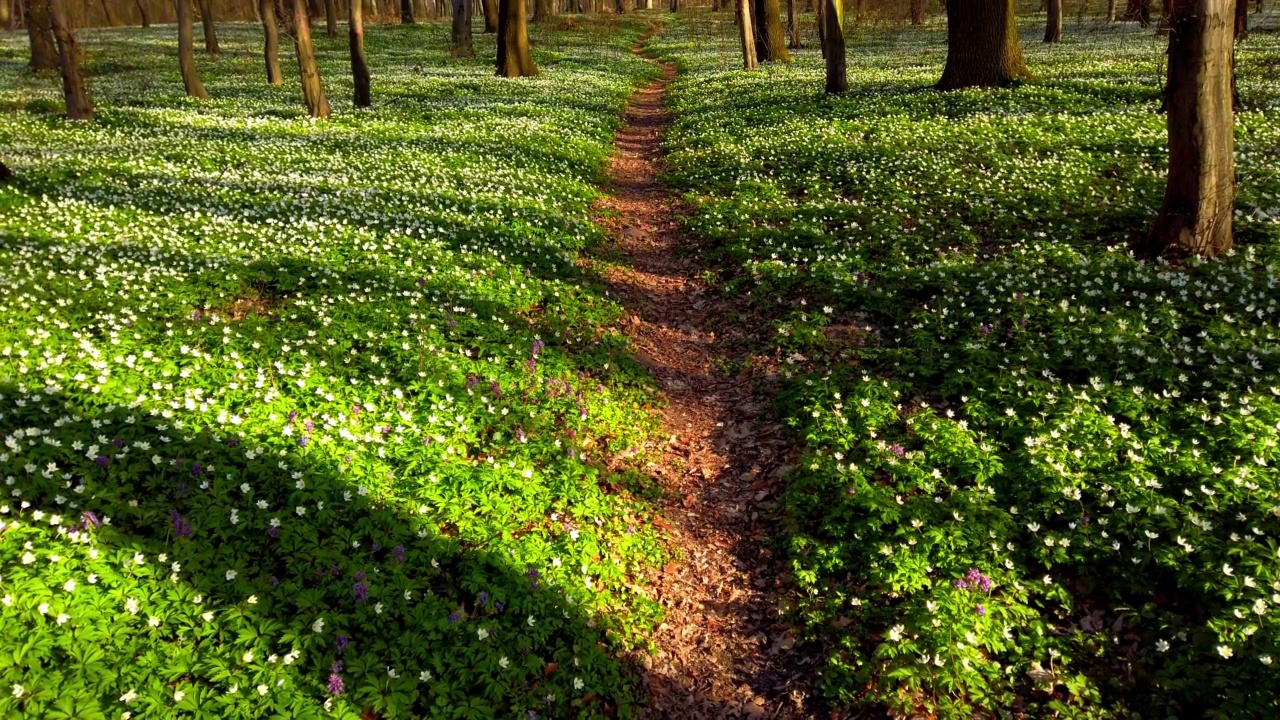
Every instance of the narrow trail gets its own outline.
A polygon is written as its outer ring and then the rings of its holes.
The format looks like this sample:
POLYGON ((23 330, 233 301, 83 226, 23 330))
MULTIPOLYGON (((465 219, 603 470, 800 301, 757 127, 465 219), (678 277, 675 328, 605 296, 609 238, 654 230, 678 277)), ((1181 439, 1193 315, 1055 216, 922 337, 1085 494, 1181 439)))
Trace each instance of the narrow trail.
MULTIPOLYGON (((650 578, 649 591, 665 606, 665 619, 653 639, 660 651, 637 658, 644 670, 643 716, 655 718, 805 718, 803 689, 813 677, 813 664, 790 651, 794 644, 779 610, 786 569, 767 548, 776 496, 788 457, 783 428, 770 422, 752 387, 767 380, 749 355, 751 348, 767 347, 742 303, 721 297, 700 280, 697 240, 681 234, 676 218, 678 200, 658 181, 662 135, 670 119, 662 101, 677 72, 672 64, 662 64, 663 77, 642 87, 630 98, 609 171, 609 197, 600 202, 598 221, 612 237, 608 256, 592 263, 630 315, 623 328, 635 356, 654 376, 666 396, 663 418, 665 440, 646 449, 647 471, 664 489, 663 512, 681 557, 650 578), (726 368, 748 368, 731 376, 726 368)), ((640 42, 632 51, 645 56, 640 42)))

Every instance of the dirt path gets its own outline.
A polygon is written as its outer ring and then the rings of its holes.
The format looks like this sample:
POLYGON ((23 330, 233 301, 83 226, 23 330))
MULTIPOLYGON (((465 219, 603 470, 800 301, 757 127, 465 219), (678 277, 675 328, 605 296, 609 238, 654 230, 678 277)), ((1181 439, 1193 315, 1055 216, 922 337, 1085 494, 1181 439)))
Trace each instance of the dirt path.
POLYGON ((675 67, 666 63, 662 77, 632 95, 610 167, 610 197, 601 203, 600 221, 612 238, 612 261, 596 260, 594 266, 631 315, 623 328, 639 361, 646 365, 667 396, 663 416, 667 441, 648 448, 648 471, 665 488, 664 513, 682 557, 651 578, 651 588, 666 609, 666 617, 654 639, 660 652, 639 658, 645 669, 645 716, 657 718, 803 718, 801 689, 814 667, 790 652, 792 641, 778 611, 785 570, 766 548, 776 494, 787 457, 782 428, 769 422, 754 391, 767 373, 747 370, 731 376, 725 367, 759 367, 749 356, 750 347, 768 347, 740 303, 719 296, 699 280, 698 241, 681 234, 676 223, 677 200, 657 179, 662 134, 670 119, 662 104, 667 86, 676 77, 675 67))

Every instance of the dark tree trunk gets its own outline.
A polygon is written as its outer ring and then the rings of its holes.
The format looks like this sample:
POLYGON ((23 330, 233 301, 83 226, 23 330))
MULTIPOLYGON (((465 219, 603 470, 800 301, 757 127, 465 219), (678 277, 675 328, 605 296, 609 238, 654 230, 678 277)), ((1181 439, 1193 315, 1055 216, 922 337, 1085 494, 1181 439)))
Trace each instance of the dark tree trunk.
POLYGON ((401 24, 411 24, 415 23, 413 0, 400 0, 400 18, 401 24))
POLYGON ((452 10, 453 14, 451 36, 451 54, 456 57, 474 57, 474 51, 472 33, 472 7, 471 0, 452 0, 452 10))
POLYGON ((8 31, 14 30, 14 15, 11 0, 0 0, 0 24, 3 24, 8 31))
POLYGON ((843 33, 843 0, 821 0, 826 6, 824 14, 824 28, 823 37, 826 72, 825 93, 830 94, 841 94, 848 90, 845 41, 843 33))
POLYGON ((498 24, 498 10, 499 0, 481 0, 484 19, 484 34, 491 34, 496 33, 498 24))
POLYGON ((1234 36, 1236 40, 1247 38, 1249 32, 1248 25, 1248 0, 1235 0, 1234 36))
POLYGON ((319 72, 315 57, 307 9, 306 0, 292 0, 295 19, 294 35, 296 52, 302 84, 304 100, 310 115, 315 118, 326 118, 330 116, 331 110, 323 89, 319 72))
POLYGON ((817 22, 816 25, 819 43, 820 52, 824 60, 826 59, 827 49, 825 38, 825 27, 827 7, 828 3, 824 0, 816 0, 816 18, 817 22))
POLYGON ((534 0, 534 5, 532 18, 532 22, 538 23, 547 19, 550 15, 549 0, 534 0))
POLYGON ((1108 0, 1106 18, 1107 22, 1112 22, 1116 20, 1117 16, 1117 0, 1108 0))
POLYGON ((669 7, 670 12, 675 13, 679 11, 679 0, 670 0, 669 7))
POLYGON ((27 0, 26 13, 26 23, 31 52, 28 66, 33 72, 50 72, 59 69, 58 53, 55 39, 51 29, 49 0, 27 0))
POLYGON ((948 53, 945 67, 937 88, 942 91, 971 87, 1004 87, 1031 76, 1025 64, 1018 36, 1014 0, 948 0, 948 53))
POLYGON ((203 30, 206 54, 219 54, 220 50, 216 34, 212 4, 213 0, 198 0, 198 4, 203 30))
POLYGON ((189 0, 175 0, 175 5, 178 33, 178 43, 179 65, 187 96, 206 100, 209 96, 199 77, 195 63, 194 50, 194 40, 189 0))
POLYGON ((1125 14, 1123 19, 1127 21, 1135 21, 1139 22, 1140 26, 1145 28, 1151 26, 1151 0, 1128 0, 1125 14))
MULTIPOLYGON (((279 30, 275 4, 274 0, 258 0, 259 10, 264 32, 264 50, 263 50, 267 81, 270 85, 278 86, 283 84, 283 75, 279 60, 279 30)), ((352 4, 358 5, 359 1, 352 4)))
POLYGON ((911 24, 919 26, 924 24, 926 17, 926 4, 925 0, 911 0, 911 24))
POLYGON ((135 0, 135 4, 139 11, 141 20, 141 27, 145 29, 150 27, 150 18, 144 0, 135 0))
POLYGON ((364 46, 364 34, 363 11, 361 0, 351 0, 349 4, 349 44, 354 87, 354 106, 358 108, 371 107, 370 73, 364 46))
POLYGON ((787 0, 787 6, 788 16, 787 20, 788 46, 789 49, 800 49, 802 46, 797 4, 797 0, 787 0))
POLYGON ((528 38, 526 0, 500 0, 497 57, 497 75, 510 78, 536 75, 538 70, 533 61, 530 50, 528 38))
POLYGON ((107 26, 114 27, 120 25, 118 19, 112 6, 112 0, 101 0, 101 3, 104 13, 105 22, 107 26))
POLYGON ((335 38, 338 36, 337 27, 337 10, 335 0, 325 0, 324 5, 326 20, 326 33, 329 38, 335 38))
POLYGON ((1062 0, 1047 0, 1047 16, 1044 40, 1045 43, 1056 43, 1061 42, 1063 25, 1062 10, 1062 0))
POLYGON ((756 52, 757 43, 755 39, 752 18, 751 0, 738 0, 737 9, 739 17, 739 30, 743 59, 744 70, 752 70, 758 68, 758 60, 756 52))
POLYGON ((786 46, 786 37, 782 24, 779 0, 755 0, 752 9, 757 57, 759 61, 791 62, 786 46))
POLYGON ((615 12, 621 14, 626 12, 626 7, 625 0, 615 0, 614 6, 615 12))
POLYGON ((1234 198, 1234 124, 1231 100, 1231 64, 1234 0, 1174 0, 1172 12, 1166 89, 1167 120, 1169 143, 1169 174, 1160 214, 1148 242, 1148 254, 1175 256, 1194 254, 1212 257, 1221 255, 1232 247, 1232 221, 1234 198))
POLYGON ((56 42, 62 78, 67 117, 71 120, 92 120, 94 112, 92 101, 88 93, 82 69, 82 53, 70 22, 65 0, 49 0, 48 6, 51 30, 56 42))

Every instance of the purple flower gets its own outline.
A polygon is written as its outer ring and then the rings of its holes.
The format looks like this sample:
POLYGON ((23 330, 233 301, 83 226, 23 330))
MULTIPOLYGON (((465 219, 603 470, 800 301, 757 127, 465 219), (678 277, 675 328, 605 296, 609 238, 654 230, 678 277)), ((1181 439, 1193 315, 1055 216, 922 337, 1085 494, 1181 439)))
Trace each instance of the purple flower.
POLYGON ((273 587, 278 587, 280 584, 280 580, 275 576, 271 576, 269 580, 273 587))
POLYGON ((111 442, 114 447, 118 449, 122 448, 125 442, 119 437, 115 437, 111 442))
POLYGON ((101 525, 101 521, 95 513, 91 511, 84 511, 81 516, 86 527, 91 528, 95 528, 101 525))
POLYGON ((344 669, 344 664, 341 660, 337 660, 332 663, 331 668, 331 673, 341 673, 344 669))
POLYGON ((335 697, 342 696, 344 689, 344 684, 341 676, 336 673, 334 673, 329 676, 327 689, 330 694, 335 697))
POLYGON ((490 596, 486 591, 482 591, 479 595, 478 600, 481 607, 486 607, 490 596))
POLYGON ((990 335, 992 329, 989 325, 985 324, 980 324, 979 329, 980 333, 984 336, 990 335))
POLYGON ((95 459, 95 463, 101 467, 106 468, 109 463, 109 458, 104 455, 98 455, 95 459))
POLYGON ((192 321, 201 321, 203 314, 201 310, 198 309, 193 311, 192 316, 192 321))
POLYGON ((176 509, 171 509, 170 514, 174 532, 177 537, 190 537, 192 533, 192 529, 188 521, 182 518, 176 509))
POLYGON ((296 418, 298 414, 296 410, 293 410, 289 413, 287 422, 291 424, 296 418))
POLYGON ((516 433, 517 440, 520 442, 525 442, 526 436, 522 428, 517 428, 516 433))
POLYGON ((535 340, 532 346, 532 356, 534 360, 540 355, 541 350, 545 348, 545 343, 539 339, 540 340, 535 340))
POLYGON ((278 536, 279 527, 272 526, 268 529, 267 533, 269 537, 274 538, 278 536))
POLYGON ((975 607, 976 614, 980 617, 984 617, 986 613, 986 610, 983 604, 978 603, 975 607))
POLYGON ((466 389, 469 390, 473 389, 477 386, 479 382, 479 378, 474 374, 468 374, 465 385, 466 389))
POLYGON ((457 611, 453 611, 448 615, 447 621, 451 624, 458 622, 459 618, 459 614, 457 611))
POLYGON ((309 438, 306 434, 302 434, 299 438, 297 442, 299 448, 305 448, 309 442, 309 438))
POLYGON ((504 612, 505 608, 504 604, 500 602, 495 602, 495 607, 498 611, 499 613, 504 612))
POLYGON ((494 395, 495 399, 500 399, 502 395, 500 384, 496 381, 491 382, 490 391, 494 395))
POLYGON ((405 560, 405 548, 402 544, 395 547, 394 551, 394 555, 396 560, 398 564, 404 564, 405 560))
POLYGON ((905 457, 905 448, 899 444, 895 444, 891 446, 891 451, 895 454, 900 458, 905 457))
POLYGON ((335 644, 336 648, 339 653, 345 651, 349 641, 348 637, 344 634, 340 634, 336 636, 335 644))
POLYGON ((353 594, 357 603, 363 602, 367 599, 369 590, 368 586, 361 582, 356 581, 353 586, 353 594))
POLYGON ((312 432, 314 429, 314 423, 310 420, 306 420, 304 423, 304 427, 308 432, 312 432))
POLYGON ((191 469, 191 473, 193 477, 197 477, 201 474, 203 469, 201 464, 198 462, 194 462, 191 469))

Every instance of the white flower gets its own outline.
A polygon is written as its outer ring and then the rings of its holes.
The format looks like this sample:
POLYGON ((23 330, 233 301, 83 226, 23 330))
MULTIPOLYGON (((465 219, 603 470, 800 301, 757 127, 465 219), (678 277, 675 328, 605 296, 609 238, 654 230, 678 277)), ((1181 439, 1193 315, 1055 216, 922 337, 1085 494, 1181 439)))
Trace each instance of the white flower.
POLYGON ((14 697, 19 698, 24 694, 25 690, 22 685, 18 684, 14 684, 12 688, 12 693, 14 697))
POLYGON ((61 613, 56 617, 56 621, 58 625, 62 625, 69 621, 70 616, 65 613, 61 613))
POLYGON ((135 690, 131 689, 119 697, 119 701, 123 703, 130 703, 137 699, 138 696, 135 690))
POLYGON ((1224 564, 1222 570, 1225 576, 1233 576, 1233 568, 1228 564, 1224 564))
POLYGON ((580 677, 575 677, 573 680, 573 686, 575 690, 583 690, 584 684, 580 677))
POLYGON ((211 622, 214 616, 214 612, 208 611, 201 615, 201 616, 205 622, 211 622))
POLYGON ((1162 653, 1167 651, 1170 646, 1168 642, 1164 639, 1160 639, 1155 643, 1155 647, 1157 651, 1162 653))
POLYGON ((184 691, 180 690, 175 690, 174 695, 173 693, 173 698, 175 702, 181 702, 185 695, 184 691))
POLYGON ((1233 654, 1233 650, 1230 646, 1226 645, 1218 645, 1217 650, 1218 654, 1225 659, 1231 658, 1233 654))
POLYGON ((30 552, 25 552, 21 558, 23 565, 29 565, 35 562, 36 558, 35 555, 30 552))
POLYGON ((47 614, 49 610, 49 605, 46 601, 46 603, 41 603, 37 608, 39 613, 43 615, 47 614))
POLYGON ((386 666, 388 677, 393 679, 398 677, 398 674, 396 670, 390 666, 386 666))
POLYGON ((149 616, 148 623, 149 627, 157 627, 162 623, 159 617, 153 616, 149 616))
POLYGON ((314 633, 322 633, 324 626, 324 622, 323 618, 317 618, 313 623, 311 627, 314 633))
POLYGON ((899 624, 892 627, 889 632, 888 636, 891 641, 896 642, 902 639, 902 634, 905 629, 903 625, 899 624))
POLYGON ((431 680, 432 676, 431 671, 423 670, 419 675, 419 682, 426 682, 431 680))
POLYGON ((251 595, 247 600, 248 605, 249 604, 257 604, 258 600, 256 596, 257 595, 251 595))
POLYGON ((265 696, 269 691, 269 687, 264 684, 259 684, 256 689, 260 696, 265 696))
POLYGON ((477 631, 478 638, 481 640, 485 640, 489 635, 488 631, 484 628, 479 628, 477 631))
POLYGON ((231 569, 226 571, 225 576, 227 582, 234 581, 238 574, 237 570, 231 569))
POLYGON ((76 584, 73 579, 68 579, 63 587, 65 592, 71 592, 75 590, 76 584))
POLYGON ((247 651, 243 654, 242 659, 244 663, 250 663, 253 659, 253 655, 252 651, 247 651))
POLYGON ((138 611, 138 604, 135 598, 130 598, 126 600, 125 607, 126 611, 132 614, 136 615, 138 611))
POLYGON ((531 627, 535 625, 535 618, 531 615, 529 615, 526 620, 527 624, 531 627))
POLYGON ((1270 655, 1264 655, 1259 657, 1260 662, 1261 662, 1265 665, 1272 665, 1272 659, 1270 655))
POLYGON ((507 657, 503 656, 499 661, 499 664, 502 669, 506 669, 509 665, 509 661, 507 657))

